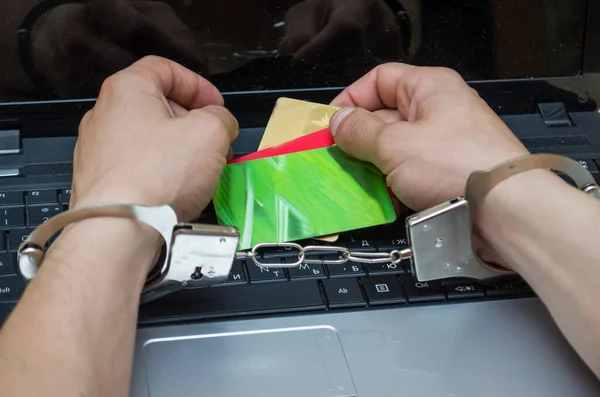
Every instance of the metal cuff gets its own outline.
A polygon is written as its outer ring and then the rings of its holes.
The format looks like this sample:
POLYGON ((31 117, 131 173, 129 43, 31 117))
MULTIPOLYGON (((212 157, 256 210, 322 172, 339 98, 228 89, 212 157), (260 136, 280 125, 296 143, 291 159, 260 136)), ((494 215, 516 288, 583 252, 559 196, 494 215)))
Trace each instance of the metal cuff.
POLYGON ((19 247, 18 261, 21 274, 27 280, 31 280, 36 274, 43 262, 46 245, 50 238, 71 223, 92 218, 107 217, 132 219, 146 224, 157 230, 164 240, 165 246, 164 260, 158 271, 149 275, 143 289, 142 302, 151 300, 186 286, 205 286, 226 281, 234 260, 239 238, 237 229, 230 227, 188 223, 178 223, 175 211, 169 205, 151 207, 129 204, 115 204, 93 206, 72 210, 56 216, 35 229, 19 247))

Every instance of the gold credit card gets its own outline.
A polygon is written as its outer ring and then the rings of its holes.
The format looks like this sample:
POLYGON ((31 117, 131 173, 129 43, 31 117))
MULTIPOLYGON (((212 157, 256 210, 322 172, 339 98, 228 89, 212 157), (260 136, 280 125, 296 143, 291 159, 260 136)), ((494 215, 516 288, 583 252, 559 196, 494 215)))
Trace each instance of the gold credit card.
POLYGON ((330 120, 333 115, 339 108, 337 107, 287 98, 280 98, 277 102, 259 146, 259 150, 279 145, 297 138, 329 127, 330 120))
MULTIPOLYGON (((287 98, 283 97, 278 99, 260 143, 259 150, 276 146, 300 137, 329 127, 330 120, 334 113, 341 108, 337 107, 287 98)), ((316 239, 328 242, 334 242, 338 240, 339 234, 319 237, 316 239)))

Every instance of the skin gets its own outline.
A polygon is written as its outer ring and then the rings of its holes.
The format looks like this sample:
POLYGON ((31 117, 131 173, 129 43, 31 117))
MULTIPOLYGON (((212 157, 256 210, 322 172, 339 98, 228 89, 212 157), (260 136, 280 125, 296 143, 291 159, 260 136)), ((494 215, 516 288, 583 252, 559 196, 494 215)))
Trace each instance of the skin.
MULTIPOLYGON (((82 221, 65 230, 48 254, 45 263, 0 333, 0 380, 7 395, 32 396, 128 396, 137 309, 143 281, 157 251, 157 234, 129 220, 102 219, 82 221)), ((193 73, 161 58, 146 58, 105 82, 95 108, 83 119, 75 155, 73 207, 110 202, 132 202, 149 205, 167 203, 174 207, 182 220, 190 220, 199 214, 212 196, 232 140, 236 137, 237 123, 222 106, 222 98, 215 88, 193 73)), ((462 194, 470 171, 487 168, 507 159, 528 153, 510 131, 458 75, 445 69, 426 69, 391 63, 377 68, 343 92, 333 103, 346 108, 334 116, 331 127, 337 144, 351 155, 374 163, 388 175, 393 191, 408 205, 418 210, 462 194)), ((477 224, 489 249, 524 276, 546 304, 565 335, 596 374, 600 374, 599 347, 600 323, 593 306, 600 298, 598 256, 592 241, 600 226, 587 220, 600 215, 600 204, 546 171, 531 171, 508 180, 494 189, 486 199, 477 224), (567 201, 571 204, 569 212, 558 210, 567 201), (571 294, 576 285, 578 294, 571 294)))

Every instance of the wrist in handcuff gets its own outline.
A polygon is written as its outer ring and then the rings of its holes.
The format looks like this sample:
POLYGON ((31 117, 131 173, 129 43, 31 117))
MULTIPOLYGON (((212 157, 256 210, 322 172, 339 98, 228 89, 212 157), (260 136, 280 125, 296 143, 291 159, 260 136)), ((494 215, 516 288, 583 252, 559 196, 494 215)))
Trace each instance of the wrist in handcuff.
MULTIPOLYGON (((600 200, 600 189, 592 176, 575 161, 558 155, 535 155, 514 159, 489 170, 473 172, 467 183, 465 197, 460 197, 407 218, 407 230, 412 249, 392 252, 395 263, 412 256, 412 272, 420 282, 451 277, 464 277, 482 280, 510 274, 509 270, 482 260, 476 253, 477 247, 473 246, 472 232, 481 229, 487 241, 491 235, 484 220, 481 224, 476 222, 490 205, 494 208, 495 203, 502 198, 502 190, 507 189, 510 196, 510 184, 505 185, 503 189, 495 189, 496 185, 502 184, 505 180, 523 172, 540 168, 562 171, 573 179, 578 188, 600 200)), ((174 211, 170 206, 148 207, 130 204, 81 208, 73 212, 60 214, 32 232, 19 250, 19 266, 24 276, 31 278, 40 266, 44 256, 43 246, 49 236, 57 228, 91 217, 108 217, 131 218, 146 223, 159 231, 166 243, 165 259, 157 278, 146 281, 144 292, 152 299, 186 286, 203 286, 226 281, 236 252, 239 238, 238 230, 228 227, 197 224, 180 224, 174 211)), ((253 259, 260 244, 249 253, 244 253, 244 257, 253 259)), ((302 248, 298 263, 301 264, 304 253, 302 248)))
MULTIPOLYGON (((158 261, 163 243, 160 234, 147 224, 131 219, 105 218, 92 218, 79 221, 67 226, 56 240, 52 247, 57 249, 59 256, 63 252, 67 253, 72 252, 73 248, 86 244, 86 250, 94 255, 110 258, 117 252, 123 252, 128 253, 130 258, 136 258, 128 263, 128 269, 132 271, 139 269, 144 275, 148 274, 158 261), (111 247, 105 253, 106 246, 111 247)), ((115 260, 105 264, 104 268, 110 268, 112 262, 119 262, 115 260)), ((96 271, 103 271, 103 269, 96 269, 96 271)))

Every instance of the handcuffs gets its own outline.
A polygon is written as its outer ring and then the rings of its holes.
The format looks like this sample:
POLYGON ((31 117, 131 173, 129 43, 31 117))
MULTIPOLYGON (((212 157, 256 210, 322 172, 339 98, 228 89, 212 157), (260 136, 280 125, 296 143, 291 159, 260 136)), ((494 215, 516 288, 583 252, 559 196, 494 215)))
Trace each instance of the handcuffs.
POLYGON ((142 292, 142 302, 147 302, 185 287, 202 287, 226 282, 235 258, 250 259, 257 266, 283 268, 317 263, 342 264, 349 260, 367 263, 390 263, 396 265, 412 257, 411 271, 420 282, 457 277, 486 280, 512 274, 510 270, 484 262, 475 252, 472 241, 473 221, 481 203, 494 186, 510 177, 532 169, 545 169, 565 173, 578 188, 600 200, 600 188, 588 170, 575 160, 554 154, 535 154, 513 159, 487 170, 473 172, 467 181, 465 195, 418 213, 407 218, 406 225, 409 247, 389 252, 362 252, 354 253, 343 247, 312 246, 302 247, 295 243, 276 243, 258 244, 249 251, 237 251, 239 236, 238 230, 232 227, 178 222, 176 212, 168 205, 151 207, 129 204, 101 205, 76 209, 57 215, 34 230, 21 245, 18 252, 18 262, 21 275, 28 281, 32 279, 43 262, 47 242, 57 233, 69 224, 86 219, 100 217, 130 218, 146 224, 157 230, 164 239, 163 259, 148 276, 142 292), (298 250, 298 261, 287 264, 261 264, 259 250, 266 247, 281 247, 298 250), (328 261, 304 258, 307 252, 323 249, 340 253, 340 260, 328 261))

